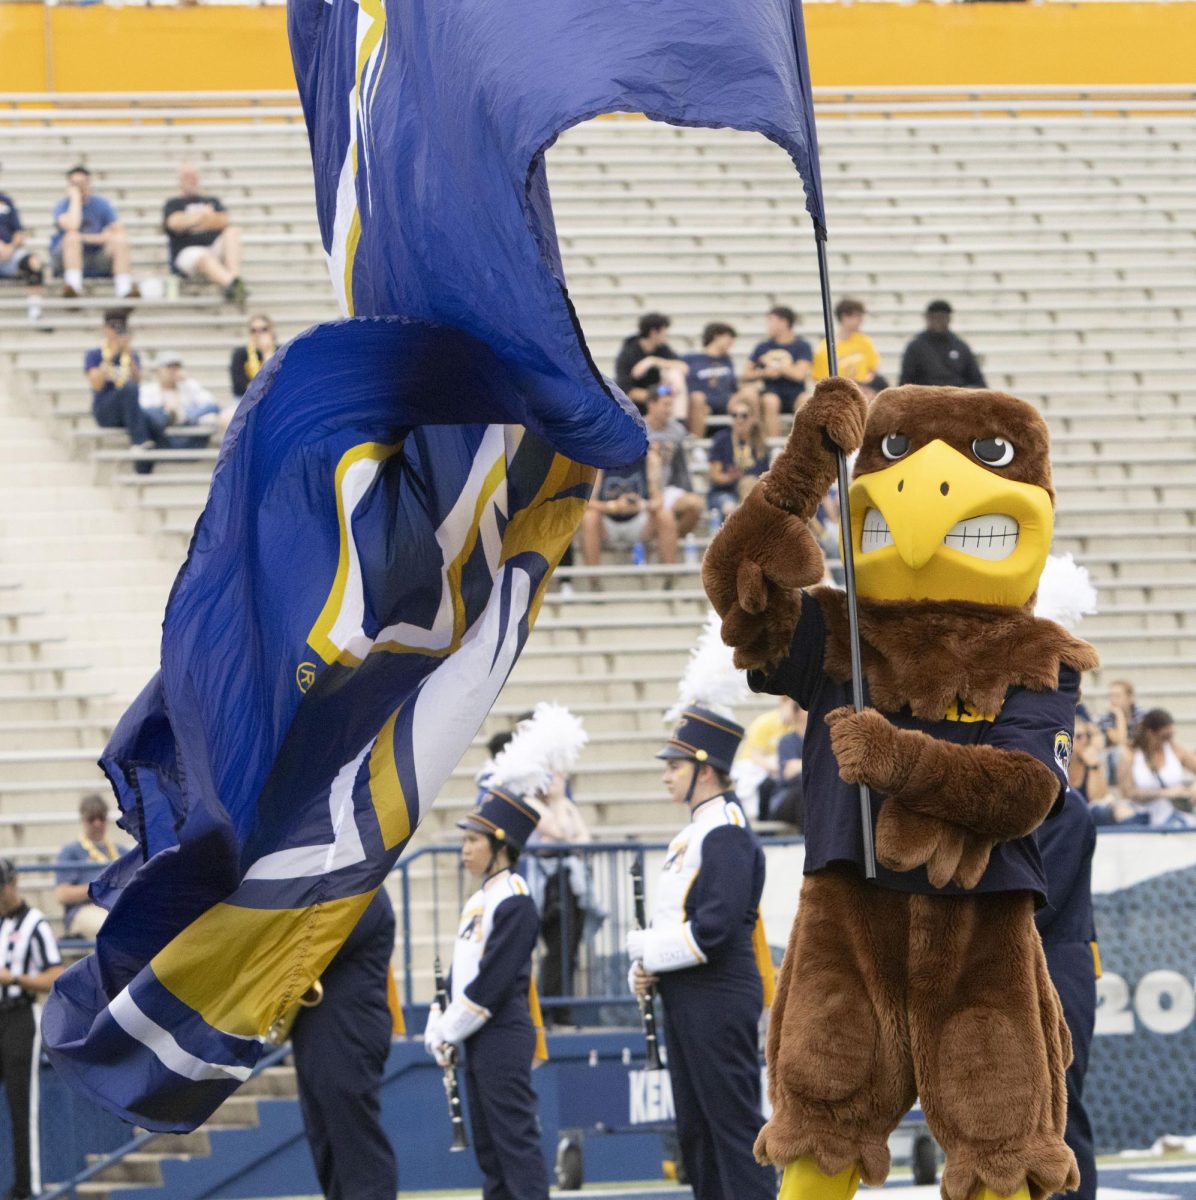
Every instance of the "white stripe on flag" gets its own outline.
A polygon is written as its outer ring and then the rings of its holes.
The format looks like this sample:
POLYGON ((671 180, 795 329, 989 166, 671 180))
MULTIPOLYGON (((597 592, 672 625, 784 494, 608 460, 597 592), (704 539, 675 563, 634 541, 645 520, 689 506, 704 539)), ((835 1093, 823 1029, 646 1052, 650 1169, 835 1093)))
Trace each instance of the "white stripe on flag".
POLYGON ((252 1068, 209 1063, 184 1050, 170 1033, 155 1022, 138 1007, 126 988, 110 1003, 108 1011, 125 1032, 148 1048, 169 1070, 181 1076, 198 1082, 202 1081, 234 1079, 242 1083, 252 1075, 252 1068))

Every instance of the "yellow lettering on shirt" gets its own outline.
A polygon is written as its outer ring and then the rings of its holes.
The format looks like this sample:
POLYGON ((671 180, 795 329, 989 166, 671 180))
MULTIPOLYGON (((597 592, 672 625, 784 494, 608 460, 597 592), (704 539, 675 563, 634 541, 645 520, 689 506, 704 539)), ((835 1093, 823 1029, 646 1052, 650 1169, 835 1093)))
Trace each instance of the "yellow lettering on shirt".
POLYGON ((944 715, 944 720, 967 723, 986 722, 995 722, 998 713, 982 713, 964 700, 958 698, 944 715))

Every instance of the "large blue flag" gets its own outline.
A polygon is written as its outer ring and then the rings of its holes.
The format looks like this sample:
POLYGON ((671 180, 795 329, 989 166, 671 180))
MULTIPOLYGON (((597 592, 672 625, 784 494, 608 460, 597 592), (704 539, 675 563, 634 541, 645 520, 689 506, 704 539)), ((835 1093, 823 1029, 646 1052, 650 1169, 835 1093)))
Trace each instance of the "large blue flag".
POLYGON ((603 111, 636 110, 676 123, 757 129, 787 148, 803 175, 811 215, 823 220, 802 28, 797 0, 602 0, 393 0, 297 0, 290 11, 292 46, 311 137, 320 223, 335 285, 350 319, 304 333, 262 368, 234 419, 164 621, 161 670, 124 717, 102 759, 137 847, 93 888, 110 913, 94 953, 60 978, 43 1017, 44 1040, 57 1067, 109 1109, 152 1129, 191 1129, 212 1112, 261 1060, 269 1025, 319 976, 390 869, 488 712, 529 634, 551 571, 579 524, 596 467, 622 464, 644 453, 644 433, 625 397, 593 367, 565 289, 541 156, 562 128, 603 111))

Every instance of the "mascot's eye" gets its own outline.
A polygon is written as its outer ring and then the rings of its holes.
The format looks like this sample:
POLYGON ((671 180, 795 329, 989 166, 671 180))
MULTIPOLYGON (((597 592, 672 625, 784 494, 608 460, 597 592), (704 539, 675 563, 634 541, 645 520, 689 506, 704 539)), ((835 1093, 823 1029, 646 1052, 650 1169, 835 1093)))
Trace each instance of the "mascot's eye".
POLYGON ((992 437, 988 438, 975 439, 972 444, 973 452, 978 459, 987 466, 1000 467, 1008 465, 1014 458, 1014 446, 1003 438, 992 437))
POLYGON ((910 440, 907 435, 898 432, 889 434, 884 437, 881 444, 881 450, 885 457, 891 461, 899 459, 908 453, 910 446, 910 440))

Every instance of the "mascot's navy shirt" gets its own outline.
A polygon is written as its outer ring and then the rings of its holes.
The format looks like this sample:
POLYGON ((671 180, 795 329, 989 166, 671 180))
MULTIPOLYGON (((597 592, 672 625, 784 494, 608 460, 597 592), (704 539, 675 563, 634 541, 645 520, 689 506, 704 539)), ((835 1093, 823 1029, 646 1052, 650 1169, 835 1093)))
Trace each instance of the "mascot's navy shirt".
POLYGON ((1047 907, 1038 910, 1036 920, 1044 945, 1094 942, 1096 938, 1091 883, 1092 862, 1096 846, 1096 829, 1087 803, 1079 792, 1069 787, 1060 811, 1035 832, 1047 879, 1047 907))
MULTIPOLYGON (((805 873, 812 873, 838 861, 863 866, 861 818, 858 789, 840 779, 824 717, 835 708, 851 705, 851 684, 832 679, 825 671, 826 627, 819 601, 803 592, 800 619, 787 658, 770 673, 749 671, 748 681, 754 691, 788 695, 809 711, 803 754, 804 828, 806 846, 805 873)), ((961 702, 940 721, 916 718, 907 710, 884 714, 896 728, 921 731, 939 740, 961 745, 983 745, 1026 752, 1050 767, 1059 779, 1061 795, 1067 783, 1066 766, 1069 757, 1079 683, 1078 673, 1063 665, 1057 691, 1038 692, 1015 686, 1008 689, 1000 713, 983 715, 970 712, 961 702)), ((1047 897, 1047 885, 1035 835, 995 845, 986 872, 972 893, 1033 890, 1041 903, 1047 897)), ((894 872, 878 864, 876 882, 891 889, 924 894, 959 894, 965 890, 953 884, 937 889, 930 883, 924 867, 907 872, 894 872)), ((874 791, 871 796, 873 828, 884 796, 874 791)))

